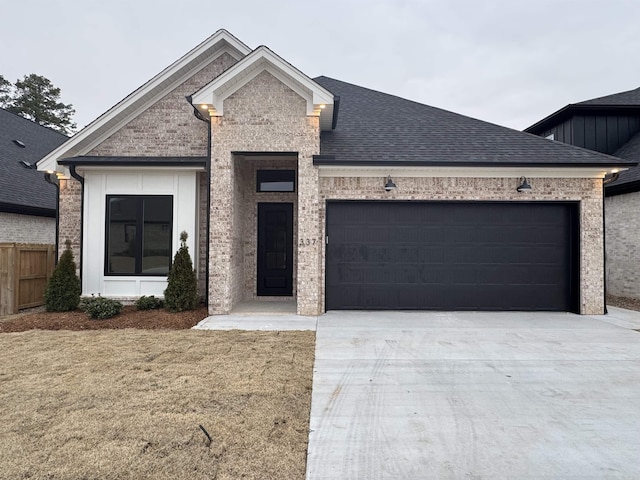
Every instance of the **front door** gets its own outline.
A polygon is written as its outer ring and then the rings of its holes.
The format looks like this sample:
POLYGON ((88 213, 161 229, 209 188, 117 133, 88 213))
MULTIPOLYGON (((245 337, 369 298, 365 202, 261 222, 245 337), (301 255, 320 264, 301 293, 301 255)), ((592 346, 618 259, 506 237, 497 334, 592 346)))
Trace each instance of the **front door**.
POLYGON ((258 210, 257 294, 259 296, 292 296, 293 250, 293 203, 258 203, 258 210))

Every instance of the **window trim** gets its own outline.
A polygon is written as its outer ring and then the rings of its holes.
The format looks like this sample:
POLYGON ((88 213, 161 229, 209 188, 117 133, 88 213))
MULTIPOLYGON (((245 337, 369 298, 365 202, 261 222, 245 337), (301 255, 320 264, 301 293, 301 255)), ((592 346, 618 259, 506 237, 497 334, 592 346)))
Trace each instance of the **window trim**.
POLYGON ((110 200, 114 198, 133 198, 137 199, 136 212, 136 231, 144 232, 144 220, 143 212, 144 204, 143 200, 150 198, 169 198, 171 201, 171 220, 169 230, 169 238, 171 239, 169 268, 171 268, 174 250, 173 232, 174 210, 174 195, 170 194, 150 195, 128 194, 107 194, 105 198, 105 226, 104 261, 103 272, 105 277, 167 277, 169 273, 142 273, 143 247, 143 235, 139 235, 134 246, 135 256, 135 262, 134 273, 125 273, 109 272, 109 236, 110 232, 109 228, 110 224, 110 200))

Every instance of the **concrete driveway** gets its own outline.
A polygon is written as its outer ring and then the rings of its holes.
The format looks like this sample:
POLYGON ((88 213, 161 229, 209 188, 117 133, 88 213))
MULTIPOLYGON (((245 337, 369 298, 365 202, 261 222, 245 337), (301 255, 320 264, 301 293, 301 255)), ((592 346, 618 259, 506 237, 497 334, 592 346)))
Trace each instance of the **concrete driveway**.
POLYGON ((307 479, 508 479, 640 479, 640 331, 639 313, 612 308, 609 316, 595 317, 544 313, 330 312, 318 318, 307 471, 307 479))

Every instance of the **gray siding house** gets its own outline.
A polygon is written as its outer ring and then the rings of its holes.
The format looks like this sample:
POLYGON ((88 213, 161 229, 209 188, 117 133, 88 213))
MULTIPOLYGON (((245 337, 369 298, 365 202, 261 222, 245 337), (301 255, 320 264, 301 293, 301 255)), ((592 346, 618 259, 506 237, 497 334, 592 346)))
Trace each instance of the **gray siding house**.
POLYGON ((545 310, 600 314, 604 311, 603 177, 630 162, 615 157, 555 142, 326 77, 310 78, 265 46, 252 49, 225 30, 220 30, 146 83, 39 162, 39 170, 55 172, 60 182, 60 242, 69 239, 80 262, 83 293, 125 298, 162 293, 181 230, 189 233, 188 245, 195 261, 201 291, 211 314, 226 314, 248 301, 286 302, 302 315, 318 315, 329 309, 545 310))

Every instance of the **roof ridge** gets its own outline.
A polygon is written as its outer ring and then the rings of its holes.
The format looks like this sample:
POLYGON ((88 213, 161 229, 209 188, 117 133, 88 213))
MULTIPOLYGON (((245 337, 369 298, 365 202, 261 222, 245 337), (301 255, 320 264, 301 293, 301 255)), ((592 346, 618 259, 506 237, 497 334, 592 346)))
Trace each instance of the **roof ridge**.
POLYGON ((59 135, 66 138, 70 138, 69 136, 58 131, 52 128, 38 123, 15 112, 13 112, 3 107, 0 107, 0 111, 1 110, 9 114, 19 118, 36 126, 43 128, 59 135))

